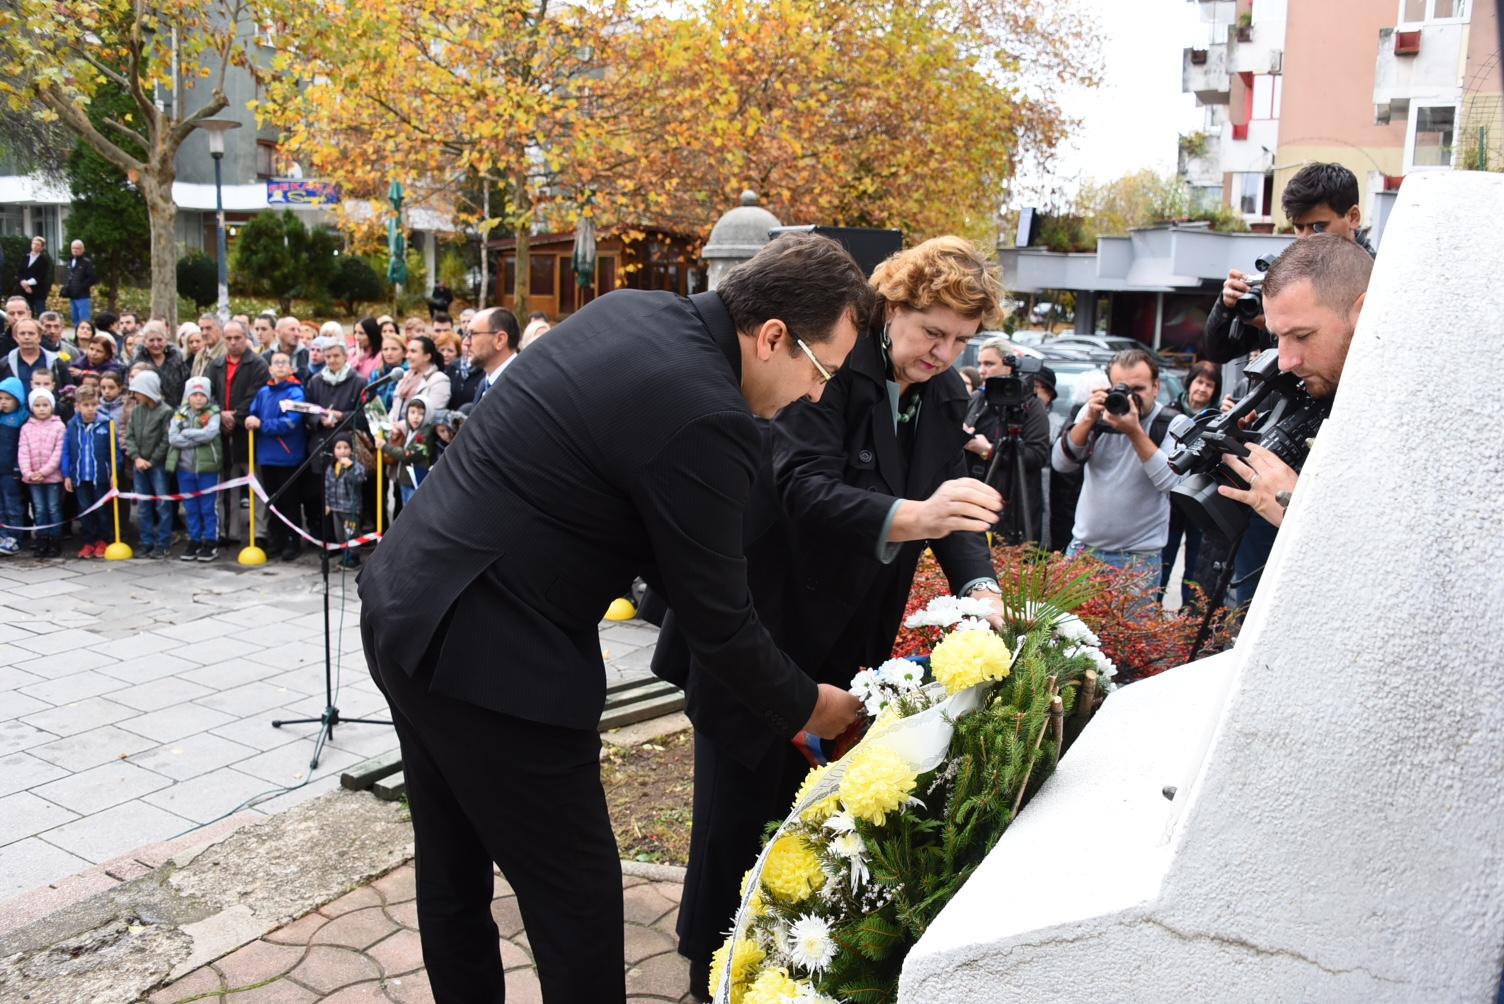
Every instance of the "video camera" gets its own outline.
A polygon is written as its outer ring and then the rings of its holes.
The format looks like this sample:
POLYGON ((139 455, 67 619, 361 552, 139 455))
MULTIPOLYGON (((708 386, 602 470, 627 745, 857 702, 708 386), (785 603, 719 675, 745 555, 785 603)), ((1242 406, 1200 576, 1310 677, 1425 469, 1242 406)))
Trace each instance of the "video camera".
POLYGON ((1003 363, 1012 369, 1012 375, 986 378, 984 396, 987 405, 999 408, 1020 407, 1033 395, 1033 377, 1042 371, 1042 361, 1038 358, 1021 354, 1002 356, 1003 363))
POLYGON ((1252 390, 1228 412, 1202 416, 1179 440, 1179 445, 1167 464, 1176 473, 1188 476, 1171 491, 1171 501, 1192 521, 1204 530, 1216 529, 1230 539, 1236 539, 1246 527, 1251 509, 1222 495, 1216 490, 1220 484, 1242 489, 1249 487, 1222 463, 1223 455, 1249 456, 1244 443, 1257 442, 1298 472, 1309 451, 1308 440, 1314 436, 1329 411, 1329 402, 1318 401, 1306 393, 1298 377, 1278 370, 1278 349, 1268 349, 1246 368, 1252 390), (1240 428, 1241 420, 1257 411, 1257 418, 1247 429, 1240 428))
MULTIPOLYGON (((1238 297, 1234 309, 1235 315, 1244 321, 1251 321, 1264 313, 1262 293, 1262 277, 1252 277, 1247 280, 1250 290, 1238 297)), ((1280 255, 1276 254, 1271 256, 1263 256, 1256 259, 1255 266, 1258 272, 1266 273, 1280 255)))

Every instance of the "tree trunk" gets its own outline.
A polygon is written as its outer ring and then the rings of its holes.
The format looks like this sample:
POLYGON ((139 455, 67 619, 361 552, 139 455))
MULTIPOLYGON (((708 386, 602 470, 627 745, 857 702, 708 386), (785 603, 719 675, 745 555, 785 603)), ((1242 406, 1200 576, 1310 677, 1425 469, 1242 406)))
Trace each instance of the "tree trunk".
POLYGON ((529 250, 531 227, 531 204, 527 194, 525 177, 519 172, 514 181, 513 207, 516 221, 514 228, 516 265, 513 290, 514 300, 513 313, 525 327, 528 310, 528 299, 530 287, 530 269, 529 250))
MULTIPOLYGON (((480 260, 480 271, 481 275, 476 306, 477 311, 485 310, 490 280, 488 246, 489 229, 484 229, 481 235, 480 260)), ((482 222, 490 220, 490 177, 482 177, 482 183, 483 187, 482 222)))
POLYGON ((175 205, 172 196, 173 173, 170 168, 165 173, 160 171, 143 172, 140 180, 141 188, 148 210, 150 229, 150 250, 151 316, 165 321, 170 332, 176 330, 177 316, 175 205))

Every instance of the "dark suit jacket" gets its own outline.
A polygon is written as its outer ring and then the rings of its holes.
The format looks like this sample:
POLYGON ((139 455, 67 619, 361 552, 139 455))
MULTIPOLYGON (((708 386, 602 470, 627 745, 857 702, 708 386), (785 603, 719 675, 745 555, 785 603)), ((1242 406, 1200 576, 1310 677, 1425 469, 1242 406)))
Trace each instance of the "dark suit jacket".
POLYGON ((457 410, 474 401, 475 394, 486 373, 479 365, 472 365, 463 371, 458 360, 445 369, 451 384, 451 397, 447 407, 451 410, 457 410))
POLYGON ((398 518, 359 577, 363 615, 386 664, 431 675, 430 691, 521 718, 576 729, 597 729, 606 690, 596 625, 611 600, 625 593, 638 571, 676 608, 688 648, 778 735, 793 736, 814 710, 816 685, 776 647, 752 607, 743 552, 743 518, 759 463, 758 427, 741 394, 739 336, 714 292, 685 299, 667 293, 623 290, 592 301, 509 365, 506 376, 479 401, 464 429, 398 518))
POLYGON ((214 398, 224 411, 234 412, 236 422, 235 430, 226 437, 225 467, 228 471, 233 464, 245 464, 248 459, 248 439, 243 423, 249 412, 250 406, 260 388, 266 385, 269 378, 268 366, 259 354, 247 349, 239 363, 233 384, 226 393, 225 381, 228 361, 223 357, 211 365, 209 372, 214 398))
POLYGON ((28 264, 29 250, 22 255, 18 264, 18 283, 16 291, 31 300, 46 297, 50 292, 54 283, 53 261, 45 251, 32 263, 28 264), (33 279, 38 280, 29 294, 19 285, 19 281, 25 279, 33 279))
MULTIPOLYGON (((875 336, 870 333, 859 339, 846 364, 826 387, 818 403, 801 402, 786 408, 771 425, 771 462, 749 528, 750 580, 759 615, 770 627, 776 640, 815 680, 845 687, 859 668, 878 665, 891 655, 919 557, 927 545, 933 548, 955 592, 976 579, 995 575, 983 535, 970 533, 900 545, 886 562, 879 560, 877 541, 896 499, 926 499, 943 481, 967 476, 961 423, 968 403, 963 383, 953 370, 925 383, 909 465, 903 463, 888 397, 883 360, 875 336)), ((665 679, 684 678, 690 718, 728 753, 747 764, 755 763, 778 738, 740 711, 717 680, 706 676, 697 660, 686 670, 682 662, 687 653, 676 644, 677 607, 664 626, 652 668, 665 679)))

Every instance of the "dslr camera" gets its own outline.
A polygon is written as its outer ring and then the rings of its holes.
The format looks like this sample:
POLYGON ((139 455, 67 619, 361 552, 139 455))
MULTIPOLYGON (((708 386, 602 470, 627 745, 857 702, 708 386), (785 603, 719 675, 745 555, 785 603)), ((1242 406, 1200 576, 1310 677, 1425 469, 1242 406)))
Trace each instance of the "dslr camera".
POLYGON ((1171 502, 1202 530, 1215 530, 1235 541, 1246 527, 1251 509, 1218 493, 1219 484, 1246 490, 1248 486, 1221 462, 1225 454, 1248 457, 1247 443, 1254 442, 1269 450, 1298 472, 1309 452, 1308 440, 1315 435, 1329 411, 1330 403, 1310 398, 1296 375, 1278 371, 1278 349, 1267 349, 1245 370, 1252 389, 1227 413, 1203 415, 1181 437, 1167 464, 1176 473, 1187 477, 1171 491, 1171 502), (1246 429, 1241 427, 1242 419, 1255 412, 1257 417, 1246 429))
POLYGON ((1020 354, 1003 357, 1003 363, 1011 368, 1013 375, 986 378, 984 395, 987 405, 998 408, 1016 408, 1022 406, 1033 394, 1034 375, 1040 372, 1043 364, 1039 358, 1020 354))
MULTIPOLYGON (((1239 297, 1234 308, 1234 314, 1245 322, 1251 321, 1264 313, 1262 291, 1262 275, 1247 279, 1250 290, 1239 297)), ((1267 272, 1280 255, 1271 255, 1256 258, 1255 267, 1260 274, 1267 272)))

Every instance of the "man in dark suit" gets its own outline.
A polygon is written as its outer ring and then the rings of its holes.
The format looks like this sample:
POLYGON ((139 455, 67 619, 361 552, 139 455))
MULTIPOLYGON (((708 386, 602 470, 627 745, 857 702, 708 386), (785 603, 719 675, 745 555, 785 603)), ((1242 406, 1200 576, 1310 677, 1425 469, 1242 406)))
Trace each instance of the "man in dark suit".
POLYGON ((32 239, 30 252, 19 264, 18 289, 28 302, 32 317, 38 317, 47 309, 46 305, 53 283, 53 262, 45 250, 46 242, 40 235, 32 239))
MULTIPOLYGON (((223 337, 227 355, 210 366, 209 374, 215 400, 221 407, 221 426, 223 431, 225 475, 227 479, 244 476, 249 470, 249 444, 243 422, 258 391, 269 379, 269 366, 252 348, 244 324, 233 320, 225 323, 223 337)), ((241 517, 239 499, 244 489, 235 489, 220 493, 225 500, 225 511, 220 522, 223 543, 238 542, 241 517)), ((258 523, 262 522, 264 509, 258 509, 258 523)))
POLYGON ((666 292, 618 291, 594 301, 509 365, 507 377, 492 387, 379 547, 360 578, 363 639, 372 674, 388 698, 402 748, 417 850, 419 922, 429 980, 439 1002, 503 1000, 502 968, 491 910, 493 860, 516 891, 546 1001, 597 1004, 624 998, 622 909, 619 864, 599 777, 599 721, 606 687, 596 627, 602 612, 640 573, 674 605, 687 647, 777 734, 839 735, 859 709, 844 690, 817 685, 775 646, 754 613, 746 579, 742 522, 763 449, 756 421, 803 397, 816 398, 851 348, 872 301, 857 263, 833 241, 809 234, 782 237, 726 277, 718 290, 685 299, 666 292))

